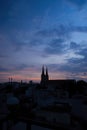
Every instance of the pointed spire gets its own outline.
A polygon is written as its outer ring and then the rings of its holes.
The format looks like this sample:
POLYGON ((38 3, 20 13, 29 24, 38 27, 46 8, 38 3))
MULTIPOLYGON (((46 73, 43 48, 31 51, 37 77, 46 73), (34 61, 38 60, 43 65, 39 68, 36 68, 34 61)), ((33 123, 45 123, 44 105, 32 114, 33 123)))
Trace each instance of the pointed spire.
POLYGON ((44 64, 42 67, 42 75, 44 75, 44 64))
POLYGON ((47 82, 49 79, 48 70, 46 66, 46 78, 47 82))
POLYGON ((46 74, 48 77, 48 70, 46 66, 46 74))

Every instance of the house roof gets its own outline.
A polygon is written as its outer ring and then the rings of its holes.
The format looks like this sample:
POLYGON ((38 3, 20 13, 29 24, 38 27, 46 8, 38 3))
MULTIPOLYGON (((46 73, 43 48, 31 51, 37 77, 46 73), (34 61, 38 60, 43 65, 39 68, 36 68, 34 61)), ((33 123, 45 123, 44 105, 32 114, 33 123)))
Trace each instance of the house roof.
POLYGON ((47 84, 54 85, 52 84, 57 85, 59 85, 62 84, 60 85, 65 84, 71 84, 76 82, 76 81, 72 79, 68 79, 64 80, 65 79, 62 79, 58 80, 49 80, 48 79, 47 84))

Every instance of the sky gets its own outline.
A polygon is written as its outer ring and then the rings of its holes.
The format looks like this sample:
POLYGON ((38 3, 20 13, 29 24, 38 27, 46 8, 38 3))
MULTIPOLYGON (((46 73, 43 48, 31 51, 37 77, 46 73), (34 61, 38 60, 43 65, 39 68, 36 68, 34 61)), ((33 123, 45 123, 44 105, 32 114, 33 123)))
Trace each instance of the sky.
POLYGON ((27 81, 27 82, 31 80, 36 81, 40 81, 41 71, 43 65, 48 67, 49 74, 49 78, 52 79, 70 79, 83 80, 87 81, 87 0, 0 0, 0 82, 8 81, 9 78, 12 77, 14 81, 22 81, 20 80, 27 81))

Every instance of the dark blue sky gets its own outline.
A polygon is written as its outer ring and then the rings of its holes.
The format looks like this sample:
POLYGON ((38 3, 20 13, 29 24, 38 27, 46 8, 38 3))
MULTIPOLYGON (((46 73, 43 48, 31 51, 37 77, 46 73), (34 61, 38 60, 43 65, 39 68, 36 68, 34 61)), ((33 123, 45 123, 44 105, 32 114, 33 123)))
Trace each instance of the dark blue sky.
POLYGON ((69 78, 82 79, 86 80, 87 78, 87 22, 87 0, 32 0, 0 0, 0 81, 7 81, 9 77, 13 77, 14 80, 36 80, 40 80, 41 68, 43 64, 47 66, 48 66, 49 70, 50 78, 66 78, 64 79, 69 78))

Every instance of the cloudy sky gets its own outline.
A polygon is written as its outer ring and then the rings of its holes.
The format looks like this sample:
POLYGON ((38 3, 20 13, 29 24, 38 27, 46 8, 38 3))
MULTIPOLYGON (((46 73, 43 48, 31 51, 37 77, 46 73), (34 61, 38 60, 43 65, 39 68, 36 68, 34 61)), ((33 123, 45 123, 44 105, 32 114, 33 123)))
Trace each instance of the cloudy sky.
POLYGON ((32 80, 36 81, 40 81, 40 78, 42 65, 46 65, 48 67, 50 79, 78 79, 76 80, 82 79, 87 81, 87 0, 0 0, 0 82, 4 81, 8 81, 8 78, 11 77, 16 81, 21 81, 19 80, 27 81, 32 80))

